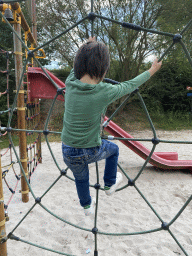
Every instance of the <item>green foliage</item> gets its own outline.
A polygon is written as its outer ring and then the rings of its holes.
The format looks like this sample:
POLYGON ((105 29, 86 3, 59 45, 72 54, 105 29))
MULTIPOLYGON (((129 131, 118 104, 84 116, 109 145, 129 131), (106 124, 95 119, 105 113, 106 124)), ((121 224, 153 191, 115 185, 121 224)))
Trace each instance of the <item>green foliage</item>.
POLYGON ((147 106, 151 112, 161 111, 166 113, 169 112, 188 112, 190 109, 190 100, 187 96, 187 92, 186 87, 192 87, 192 76, 191 67, 187 61, 174 59, 170 59, 169 61, 164 61, 161 69, 155 76, 151 78, 142 94, 144 98, 145 102, 147 106))
MULTIPOLYGON (((13 37, 12 33, 8 27, 8 25, 1 21, 1 18, 0 21, 0 49, 2 49, 10 51, 13 49, 13 37)), ((2 63, 0 61, 0 68, 2 63)))
MULTIPOLYGON (((4 136, 0 137, 0 149, 7 148, 9 147, 9 139, 7 134, 4 136)), ((12 141, 13 139, 14 146, 18 146, 19 144, 19 138, 18 134, 12 133, 12 141)))
POLYGON ((171 33, 175 33, 175 34, 181 31, 191 19, 192 9, 192 1, 186 0, 167 0, 166 2, 163 0, 158 0, 158 1, 162 6, 164 10, 163 11, 158 19, 158 26, 164 31, 170 32, 171 33))
MULTIPOLYGON (((15 90, 15 84, 14 75, 11 75, 10 73, 9 78, 9 107, 11 107, 12 102, 13 104, 14 95, 13 90, 15 90)), ((7 94, 5 94, 0 97, 0 111, 4 111, 8 110, 7 94)), ((0 75, 0 90, 1 92, 5 92, 7 89, 7 83, 6 77, 5 73, 3 78, 1 73, 0 75)), ((7 124, 8 117, 8 113, 3 113, 5 114, 0 115, 0 119, 1 123, 2 126, 6 126, 7 124)))
POLYGON ((106 77, 107 77, 116 81, 121 81, 122 79, 122 72, 120 62, 118 60, 112 59, 110 63, 110 67, 109 71, 106 75, 106 77))
MULTIPOLYGON (((1 22, 0 23, 0 53, 1 51, 0 58, 0 71, 7 71, 7 64, 9 61, 9 83, 8 81, 9 87, 9 100, 10 104, 12 104, 14 95, 12 90, 15 90, 15 84, 14 71, 11 70, 14 68, 14 61, 13 54, 12 56, 11 52, 13 49, 13 36, 8 27, 5 23, 1 22), (2 49, 3 51, 9 51, 9 54, 3 53, 2 49)), ((0 92, 2 93, 6 91, 7 89, 7 74, 5 73, 0 72, 0 92)), ((7 94, 0 96, 0 111, 4 111, 8 109, 7 98, 7 94)), ((1 126, 6 126, 7 124, 8 113, 0 115, 1 126)))
POLYGON ((62 81, 65 82, 65 81, 69 74, 71 69, 72 68, 68 66, 62 69, 55 69, 50 71, 62 81))

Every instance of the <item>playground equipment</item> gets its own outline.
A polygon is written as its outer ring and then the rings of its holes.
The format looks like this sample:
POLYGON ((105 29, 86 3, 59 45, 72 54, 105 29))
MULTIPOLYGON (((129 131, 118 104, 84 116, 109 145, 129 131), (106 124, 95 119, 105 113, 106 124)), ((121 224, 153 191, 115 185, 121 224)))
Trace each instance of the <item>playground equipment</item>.
MULTIPOLYGON (((30 42, 32 47, 37 46, 36 41, 28 25, 22 12, 19 4, 13 2, 12 4, 8 4, 4 3, 0 5, 0 9, 5 16, 2 19, 3 22, 9 21, 13 25, 13 29, 17 32, 17 36, 13 36, 14 46, 14 51, 10 54, 14 54, 15 60, 15 66, 16 88, 17 89, 20 83, 20 89, 18 93, 17 108, 16 105, 13 111, 17 110, 18 122, 18 126, 22 129, 28 128, 32 130, 36 129, 40 120, 40 115, 39 100, 36 100, 33 102, 26 101, 26 96, 28 81, 27 83, 27 78, 24 73, 21 81, 20 81, 22 69, 23 68, 22 61, 23 56, 21 44, 17 37, 21 37, 21 27, 23 28, 25 36, 25 46, 30 42)), ((23 132, 19 132, 20 150, 20 159, 22 167, 25 172, 26 176, 30 181, 30 177, 34 171, 38 163, 41 162, 41 145, 40 136, 39 136, 33 140, 34 135, 33 132, 29 133, 23 132), (29 145, 27 147, 27 136, 31 137, 28 143, 29 145), (32 154, 32 149, 34 154, 32 154)), ((5 209, 5 214, 2 213, 1 218, 6 217, 3 221, 8 220, 7 209, 10 202, 16 190, 19 181, 21 181, 21 193, 23 202, 28 202, 29 198, 28 194, 29 192, 28 186, 23 175, 15 172, 14 166, 16 163, 12 161, 12 146, 10 142, 8 149, 0 156, 4 156, 10 149, 10 156, 11 162, 9 167, 1 174, 1 179, 2 177, 11 192, 11 196, 7 204, 2 199, 0 203, 5 209), (14 189, 10 187, 6 180, 6 175, 12 167, 16 180, 16 184, 14 189)), ((8 110, 2 111, 1 114, 8 112, 10 117, 11 108, 9 102, 9 52, 1 50, 0 54, 6 54, 7 58, 7 68, 5 72, 7 79, 7 88, 5 92, 0 95, 7 95, 7 106, 8 110)), ((0 238, 5 236, 2 231, 0 238)), ((6 168, 6 166, 2 166, 2 168, 6 168)), ((7 131, 6 133, 0 135, 6 135, 7 131)))
MULTIPOLYGON (((145 159, 145 162, 139 172, 134 179, 131 179, 121 167, 120 164, 118 165, 127 180, 127 185, 118 189, 118 191, 126 188, 127 187, 134 187, 139 193, 162 224, 157 228, 140 232, 124 233, 115 233, 99 232, 97 225, 98 199, 99 191, 104 189, 99 185, 98 165, 96 162, 96 168, 97 180, 95 185, 90 185, 96 189, 96 205, 94 225, 92 229, 83 228, 76 225, 61 218, 55 214, 49 209, 45 207, 42 201, 44 197, 57 182, 64 176, 72 180, 74 179, 67 174, 67 167, 65 170, 61 169, 57 162, 49 144, 48 135, 52 133, 59 134, 59 132, 49 131, 47 127, 49 122, 53 107, 57 98, 61 99, 64 95, 64 85, 42 66, 35 54, 39 50, 60 37, 86 20, 90 21, 92 25, 92 37, 93 33, 94 20, 97 18, 113 22, 122 26, 125 28, 140 31, 144 31, 156 34, 163 35, 170 37, 173 41, 170 46, 162 55, 160 59, 161 60, 175 44, 179 43, 182 46, 191 66, 192 62, 188 51, 182 40, 183 34, 192 26, 192 19, 178 35, 156 31, 125 22, 119 22, 97 14, 93 12, 93 0, 91 2, 91 12, 85 17, 57 36, 41 46, 39 46, 30 50, 22 40, 20 35, 16 33, 17 29, 11 26, 2 13, 0 14, 7 24, 17 40, 21 43, 26 50, 26 60, 23 67, 18 69, 19 75, 19 79, 17 82, 17 90, 14 102, 10 114, 7 127, 2 127, 0 131, 7 132, 18 162, 19 162, 23 177, 29 189, 34 200, 34 204, 25 215, 8 235, 5 234, 4 227, 4 220, 0 219, 0 226, 3 230, 3 234, 0 238, 0 248, 4 248, 6 241, 10 239, 30 244, 37 247, 63 255, 70 255, 64 252, 61 252, 35 244, 29 242, 22 239, 15 235, 16 230, 36 205, 40 206, 51 215, 65 223, 77 228, 90 232, 94 234, 95 244, 94 256, 98 256, 97 238, 99 234, 108 235, 125 236, 150 233, 165 230, 170 234, 185 255, 189 255, 170 229, 171 226, 177 219, 189 204, 192 199, 192 195, 188 198, 179 211, 172 220, 166 223, 155 210, 149 202, 139 190, 136 184, 137 181, 145 167, 149 162, 159 167, 167 169, 187 168, 191 169, 192 165, 192 161, 179 161, 176 153, 166 154, 168 153, 159 153, 155 152, 156 145, 160 143, 179 143, 192 144, 192 141, 167 141, 157 138, 155 129, 142 99, 138 91, 135 91, 141 101, 152 130, 153 132, 153 139, 144 139, 144 141, 151 141, 153 150, 149 151, 137 142, 143 139, 135 139, 114 124, 111 120, 126 103, 131 96, 130 94, 110 118, 106 118, 103 127, 113 135, 107 136, 103 135, 104 138, 113 140, 118 139, 131 148, 135 152, 145 159), (51 154, 56 165, 59 171, 59 176, 43 194, 42 196, 38 197, 34 194, 33 189, 30 184, 25 170, 26 156, 21 155, 20 158, 14 146, 11 134, 14 130, 22 134, 26 132, 33 132, 44 135, 51 154), (43 130, 31 130, 22 125, 16 129, 9 126, 13 115, 13 110, 16 106, 17 98, 23 100, 22 83, 27 64, 31 59, 39 65, 42 71, 35 68, 29 68, 29 72, 28 77, 30 81, 30 88, 29 98, 32 99, 40 97, 44 98, 49 97, 53 98, 52 92, 54 94, 54 99, 43 130), (32 81, 36 79, 40 79, 39 81, 48 87, 49 94, 46 93, 43 87, 37 87, 32 81)), ((24 112, 24 106, 22 102, 17 105, 22 116, 24 112)), ((17 49, 17 55, 21 55, 21 50, 17 49)), ((19 64, 20 60, 19 59, 15 61, 19 64)), ((2 205, 3 199, 1 199, 1 209, 2 205)), ((0 196, 2 193, 0 190, 0 196)))
MULTIPOLYGON (((35 68, 37 67, 31 68, 29 66, 28 73, 28 79, 30 83, 30 89, 29 98, 33 99, 36 98, 53 99, 56 92, 51 82, 44 73, 41 68, 35 68)), ((107 139, 114 140, 122 139, 120 141, 144 159, 146 160, 150 154, 150 150, 149 150, 136 140, 129 134, 119 127, 118 125, 111 121, 108 121, 108 117, 105 117, 105 122, 108 122, 104 129, 112 135, 112 136, 107 137, 107 139)), ((149 163, 159 168, 166 169, 187 169, 192 170, 192 160, 178 160, 178 153, 174 152, 154 152, 151 156, 149 163)), ((46 71, 49 75, 60 88, 65 88, 65 84, 56 77, 50 72, 47 69, 46 71)), ((65 99, 59 95, 57 99, 62 101, 65 99)), ((157 139, 157 143, 161 142, 157 139)), ((140 94, 139 95, 141 98, 140 94)))

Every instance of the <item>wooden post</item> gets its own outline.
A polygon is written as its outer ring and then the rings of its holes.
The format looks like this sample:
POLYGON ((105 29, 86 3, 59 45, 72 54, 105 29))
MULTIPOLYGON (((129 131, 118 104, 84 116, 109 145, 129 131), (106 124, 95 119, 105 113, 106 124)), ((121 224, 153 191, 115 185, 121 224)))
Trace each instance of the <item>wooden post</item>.
MULTIPOLYGON (((19 83, 23 69, 22 56, 22 45, 14 33, 13 40, 14 38, 14 43, 15 63, 15 68, 16 84, 16 88, 18 88, 19 84, 19 83)), ((26 114, 25 110, 24 95, 24 88, 22 83, 18 96, 17 105, 18 125, 18 129, 25 129, 26 127, 25 114, 26 114)), ((27 160, 27 149, 26 132, 19 132, 19 138, 20 156, 20 160, 26 176, 28 177, 27 160)), ((29 189, 26 181, 21 171, 21 185, 22 201, 24 202, 28 202, 29 200, 29 189)), ((18 35, 21 37, 21 25, 19 21, 17 22, 19 23, 14 23, 14 28, 18 35)))
POLYGON ((4 203, 3 190, 2 176, 1 161, 1 154, 0 156, 0 255, 3 256, 7 256, 7 243, 2 241, 2 240, 6 238, 5 221, 4 203))

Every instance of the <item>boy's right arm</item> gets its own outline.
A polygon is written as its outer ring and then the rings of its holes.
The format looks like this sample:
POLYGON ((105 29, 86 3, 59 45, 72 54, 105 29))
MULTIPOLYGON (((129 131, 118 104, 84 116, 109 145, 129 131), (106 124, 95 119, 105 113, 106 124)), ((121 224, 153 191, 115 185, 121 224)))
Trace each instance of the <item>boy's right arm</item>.
POLYGON ((122 82, 119 84, 110 88, 113 89, 108 91, 108 95, 109 103, 110 103, 128 94, 129 94, 139 87, 141 85, 146 82, 149 78, 159 70, 162 64, 162 62, 158 62, 158 61, 156 58, 149 70, 144 72, 133 79, 128 81, 122 82))
POLYGON ((161 67, 162 63, 162 61, 158 62, 158 61, 157 57, 152 64, 151 68, 148 70, 150 74, 150 76, 151 76, 157 72, 161 67))

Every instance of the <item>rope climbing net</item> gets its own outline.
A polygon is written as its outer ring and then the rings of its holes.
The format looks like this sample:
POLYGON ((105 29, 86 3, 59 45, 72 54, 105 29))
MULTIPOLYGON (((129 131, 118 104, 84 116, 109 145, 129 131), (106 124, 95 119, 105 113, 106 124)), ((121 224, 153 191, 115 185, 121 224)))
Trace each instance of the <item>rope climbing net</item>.
MULTIPOLYGON (((11 201, 12 200, 18 186, 19 180, 20 180, 20 176, 16 170, 15 165, 18 164, 17 162, 13 161, 13 158, 12 145, 9 140, 9 145, 7 149, 1 154, 1 157, 3 157, 10 153, 10 162, 8 165, 2 166, 1 166, 3 171, 2 172, 2 178, 11 194, 9 197, 8 201, 5 203, 4 204, 6 221, 7 220, 9 219, 8 214, 8 207, 11 201), (11 186, 7 179, 7 174, 11 172, 10 171, 11 169, 15 177, 14 188, 11 186)), ((10 114, 11 109, 10 108, 10 87, 9 83, 10 67, 9 69, 10 63, 10 55, 14 53, 12 52, 3 50, 2 48, 0 51, 0 52, 5 58, 6 56, 6 64, 7 62, 6 70, 1 70, 0 72, 4 75, 6 75, 6 89, 4 92, 0 92, 0 96, 6 97, 7 95, 7 110, 0 111, 0 115, 3 115, 7 113, 10 114)), ((0 133, 0 138, 7 135, 7 132, 3 132, 5 133, 0 133)), ((14 108, 13 111, 16 111, 16 108, 14 108)))
MULTIPOLYGON (((19 182, 21 179, 20 171, 18 161, 13 161, 13 154, 12 145, 9 139, 9 144, 8 148, 4 150, 0 156, 4 159, 5 156, 8 160, 8 154, 9 152, 9 164, 3 165, 1 166, 2 170, 2 178, 5 183, 8 190, 11 194, 7 199, 7 203, 4 199, 5 219, 7 221, 9 220, 8 213, 8 208, 13 198, 17 191, 19 182)), ((27 137, 27 143, 28 145, 26 149, 27 153, 27 159, 28 179, 30 183, 31 177, 37 167, 38 164, 41 160, 38 141, 39 141, 40 135, 36 136, 33 132, 26 133, 27 137)), ((10 99, 10 95, 14 92, 11 87, 9 81, 11 71, 10 66, 10 55, 14 55, 14 52, 1 49, 0 52, 1 55, 6 58, 6 70, 0 70, 0 73, 2 73, 2 76, 6 76, 6 89, 4 92, 0 92, 0 97, 7 97, 7 110, 0 111, 0 116, 6 114, 10 115, 11 110, 10 105, 11 100, 10 99)), ((25 100, 26 102, 26 114, 25 118, 27 125, 28 129, 35 130, 38 126, 40 122, 40 106, 39 102, 29 103, 26 96, 25 100)), ((1 133, 0 131, 0 138, 7 136, 7 132, 1 133)), ((13 110, 14 113, 17 109, 17 106, 13 110)), ((24 84, 28 84, 27 82, 23 82, 24 84)))
MULTIPOLYGON (((137 94, 148 120, 153 133, 153 139, 126 138, 103 135, 103 138, 111 140, 132 141, 146 141, 152 143, 152 148, 143 165, 139 171, 132 180, 119 163, 118 166, 127 180, 127 184, 117 190, 117 192, 127 188, 128 187, 133 187, 145 202, 161 223, 158 228, 135 232, 114 233, 106 232, 101 232, 98 228, 98 214, 99 192, 105 189, 103 189, 100 184, 98 164, 96 161, 96 181, 95 185, 91 184, 90 186, 96 190, 96 207, 95 211, 94 224, 92 229, 84 228, 56 215, 56 214, 44 205, 43 200, 48 193, 59 181, 63 177, 75 181, 68 173, 68 168, 62 169, 58 163, 51 148, 48 137, 49 134, 60 134, 60 132, 50 131, 48 130, 48 126, 51 114, 56 101, 57 97, 64 94, 65 88, 60 88, 50 76, 35 56, 35 53, 41 48, 43 48, 75 28, 86 20, 90 20, 92 27, 92 37, 93 35, 93 31, 94 21, 96 18, 113 22, 125 28, 150 33, 167 36, 172 39, 172 43, 165 51, 160 58, 159 61, 163 59, 175 44, 180 44, 182 47, 191 66, 192 66, 192 61, 189 53, 182 39, 182 37, 187 30, 192 26, 192 20, 184 27, 180 34, 173 34, 145 28, 137 25, 124 22, 120 22, 97 14, 93 12, 93 0, 91 0, 91 12, 86 16, 58 35, 42 45, 30 50, 7 21, 6 22, 8 26, 21 43, 28 53, 24 65, 20 80, 20 83, 13 102, 8 122, 7 127, 2 127, 1 131, 8 133, 8 136, 18 162, 22 171, 22 174, 26 181, 34 201, 33 204, 20 221, 19 221, 8 235, 2 238, 0 242, 3 243, 10 239, 17 241, 23 242, 48 251, 63 255, 72 255, 66 253, 48 248, 25 240, 15 235, 17 229, 37 205, 39 206, 51 215, 62 222, 84 231, 91 232, 94 236, 94 255, 98 256, 98 242, 97 244, 98 235, 117 236, 126 236, 139 235, 162 231, 167 231, 180 248, 184 255, 190 255, 188 253, 178 240, 170 228, 180 216, 192 200, 192 195, 188 197, 188 198, 172 220, 166 223, 149 201, 140 190, 138 185, 138 181, 146 166, 149 163, 157 145, 163 143, 192 144, 192 141, 171 141, 159 139, 156 134, 155 128, 142 98, 138 90, 134 91, 131 95, 129 95, 113 114, 104 122, 103 127, 107 130, 109 123, 126 104, 132 96, 133 94, 137 94), (11 127, 11 121, 18 97, 27 64, 32 57, 52 83, 57 92, 55 96, 46 121, 43 130, 21 129, 16 129, 11 127), (36 196, 22 165, 12 139, 12 133, 13 131, 32 133, 43 134, 44 136, 51 155, 55 164, 59 171, 59 175, 53 182, 49 188, 45 190, 41 196, 36 196)), ((116 81, 108 80, 106 78, 106 82, 117 83, 116 81)), ((0 12, 1 17, 6 20, 3 14, 0 12)))

